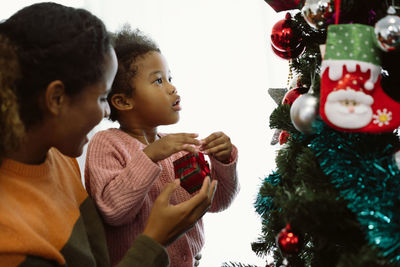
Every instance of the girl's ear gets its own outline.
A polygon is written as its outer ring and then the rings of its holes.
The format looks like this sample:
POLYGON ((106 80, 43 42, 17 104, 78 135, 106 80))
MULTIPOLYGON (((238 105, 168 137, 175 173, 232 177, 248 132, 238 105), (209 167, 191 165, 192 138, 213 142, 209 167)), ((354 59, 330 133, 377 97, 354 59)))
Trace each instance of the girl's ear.
POLYGON ((132 98, 130 97, 128 98, 125 94, 119 93, 112 95, 111 100, 111 104, 118 110, 123 111, 133 109, 134 105, 134 102, 132 98))
POLYGON ((64 83, 63 82, 59 80, 55 80, 48 84, 45 93, 44 105, 47 110, 52 114, 56 115, 60 114, 62 107, 66 100, 66 96, 64 83))

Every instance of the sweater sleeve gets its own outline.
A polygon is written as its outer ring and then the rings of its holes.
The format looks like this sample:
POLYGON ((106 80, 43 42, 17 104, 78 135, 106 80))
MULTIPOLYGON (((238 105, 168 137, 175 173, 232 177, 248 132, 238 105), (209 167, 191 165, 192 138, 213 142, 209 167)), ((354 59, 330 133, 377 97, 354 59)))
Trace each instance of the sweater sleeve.
POLYGON ((111 132, 104 131, 98 133, 93 137, 88 146, 85 170, 85 182, 88 192, 94 200, 105 221, 111 225, 116 226, 125 224, 133 219, 137 215, 143 204, 152 185, 159 176, 161 172, 160 166, 149 159, 139 146, 138 141, 128 145, 123 142, 111 132))
POLYGON ((169 258, 166 249, 162 246, 150 238, 145 235, 139 235, 135 240, 132 246, 125 255, 117 267, 151 267, 169 267, 169 258))
MULTIPOLYGON (((158 243, 145 235, 140 235, 134 240, 133 244, 119 264, 115 267, 169 267, 169 258, 166 249, 158 243)), ((66 265, 61 265, 56 262, 40 257, 30 256, 26 256, 24 261, 21 263, 20 257, 24 258, 22 255, 5 253, 0 255, 0 262, 1 266, 13 266, 17 265, 21 267, 60 267, 66 265)))
POLYGON ((227 164, 222 163, 210 155, 211 171, 211 175, 212 179, 216 179, 218 181, 218 185, 217 190, 214 197, 213 203, 209 211, 210 212, 219 212, 224 210, 229 207, 229 206, 237 194, 239 190, 239 186, 236 168, 238 156, 238 152, 237 148, 233 145, 231 156, 231 161, 227 164))

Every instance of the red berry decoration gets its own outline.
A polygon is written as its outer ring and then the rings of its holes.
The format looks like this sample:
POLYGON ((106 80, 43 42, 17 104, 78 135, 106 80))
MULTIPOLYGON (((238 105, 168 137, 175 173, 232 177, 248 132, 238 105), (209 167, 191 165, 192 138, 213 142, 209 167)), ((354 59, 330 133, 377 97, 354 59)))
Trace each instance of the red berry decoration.
POLYGON ((279 144, 282 145, 286 143, 288 139, 289 135, 290 136, 289 132, 288 132, 284 130, 282 130, 279 136, 279 144))
POLYGON ((282 104, 287 104, 291 106, 296 99, 301 95, 307 92, 308 90, 308 88, 300 87, 289 90, 286 94, 285 94, 282 100, 282 104))
POLYGON ((281 230, 276 239, 277 244, 279 247, 282 253, 287 254, 297 254, 300 250, 301 244, 299 236, 295 234, 292 230, 290 225, 288 223, 285 228, 281 230))
POLYGON ((280 56, 281 58, 288 59, 294 58, 299 56, 303 52, 305 47, 302 41, 302 37, 294 32, 294 21, 289 13, 287 13, 285 19, 280 20, 273 26, 271 34, 271 44, 272 48, 276 55, 280 56))

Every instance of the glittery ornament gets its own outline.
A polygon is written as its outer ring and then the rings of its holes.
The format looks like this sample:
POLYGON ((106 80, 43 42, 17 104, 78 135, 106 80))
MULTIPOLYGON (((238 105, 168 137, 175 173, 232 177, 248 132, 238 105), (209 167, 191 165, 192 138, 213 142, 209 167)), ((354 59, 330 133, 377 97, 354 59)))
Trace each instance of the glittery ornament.
POLYGON ((310 94, 303 94, 296 99, 293 103, 290 109, 290 114, 291 120, 293 124, 297 130, 303 133, 312 133, 312 123, 316 120, 318 112, 318 99, 314 96, 310 94))
POLYGON ((388 52, 392 51, 398 48, 400 44, 400 17, 396 15, 395 9, 391 5, 387 11, 388 15, 378 21, 375 26, 375 31, 377 42, 382 50, 388 52))
POLYGON ((282 253, 291 255, 296 254, 300 251, 301 244, 299 236, 295 234, 292 230, 290 225, 288 223, 285 228, 281 230, 276 239, 276 242, 282 253))
POLYGON ((318 29, 322 29, 326 28, 327 24, 327 20, 331 19, 333 15, 334 12, 333 7, 332 0, 306 0, 306 1, 301 11, 304 18, 307 23, 312 27, 318 29))
POLYGON ((273 134, 273 138, 272 136, 270 144, 273 145, 275 145, 280 142, 279 141, 280 134, 282 130, 278 129, 275 129, 274 133, 273 134))
POLYGON ((281 104, 282 100, 287 92, 288 90, 285 88, 269 88, 268 91, 268 93, 272 99, 273 99, 276 104, 281 104))
MULTIPOLYGON (((288 90, 285 88, 270 88, 268 89, 268 93, 277 105, 281 104, 284 96, 288 90)), ((276 129, 274 132, 273 136, 270 143, 271 145, 275 145, 279 142, 279 138, 281 131, 280 129, 276 129)))
POLYGON ((298 57, 304 50, 305 47, 302 41, 302 37, 294 33, 293 26, 294 21, 289 13, 287 13, 285 19, 280 20, 273 26, 272 31, 270 36, 271 40, 271 47, 275 54, 284 59, 289 59, 298 57))
POLYGON ((301 95, 307 92, 308 90, 308 88, 300 87, 296 88, 295 88, 288 91, 283 98, 282 103, 283 104, 287 104, 291 106, 296 99, 301 95))

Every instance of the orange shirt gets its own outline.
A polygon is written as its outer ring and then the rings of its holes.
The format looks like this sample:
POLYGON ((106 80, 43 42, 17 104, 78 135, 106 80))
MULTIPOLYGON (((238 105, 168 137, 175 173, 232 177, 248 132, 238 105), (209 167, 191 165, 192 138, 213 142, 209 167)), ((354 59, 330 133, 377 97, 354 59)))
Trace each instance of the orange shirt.
MULTIPOLYGON (((91 250, 89 238, 91 229, 86 229, 85 219, 80 215, 83 209, 89 210, 92 216, 98 216, 81 183, 79 167, 75 159, 64 156, 57 149, 53 148, 48 153, 46 161, 39 165, 29 165, 7 159, 2 162, 0 172, 0 266, 15 266, 37 257, 57 262, 60 266, 66 263, 66 258, 73 254, 75 258, 79 258, 80 263, 93 263, 97 261, 91 250)), ((100 256, 103 265, 107 266, 109 261, 105 245, 100 256)), ((92 230, 103 231, 103 235, 97 235, 101 240, 96 241, 105 244, 104 232, 101 223, 92 230)), ((76 266, 71 262, 67 262, 72 266, 76 266)))

